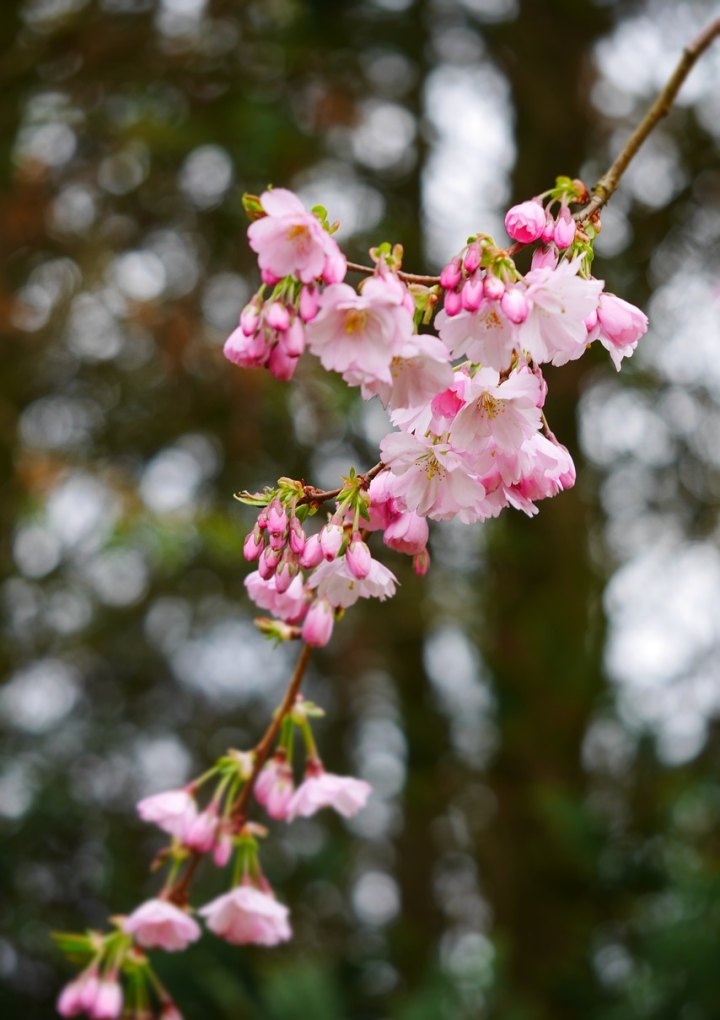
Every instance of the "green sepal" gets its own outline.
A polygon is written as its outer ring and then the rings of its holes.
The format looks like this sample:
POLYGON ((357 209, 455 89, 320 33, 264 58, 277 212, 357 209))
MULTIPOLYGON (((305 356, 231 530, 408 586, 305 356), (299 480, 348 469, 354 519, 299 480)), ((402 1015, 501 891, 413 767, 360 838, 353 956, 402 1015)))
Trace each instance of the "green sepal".
POLYGON ((95 955, 96 949, 93 940, 90 936, 78 933, 58 932, 53 932, 51 936, 60 951, 74 962, 85 963, 95 955))
POLYGON ((233 494, 233 498, 246 505, 262 507, 266 506, 277 496, 277 490, 267 487, 263 492, 252 493, 246 490, 242 490, 233 494))
POLYGON ((245 192, 242 197, 242 204, 245 212, 249 219, 253 221, 263 218, 267 215, 263 208, 257 195, 245 192))

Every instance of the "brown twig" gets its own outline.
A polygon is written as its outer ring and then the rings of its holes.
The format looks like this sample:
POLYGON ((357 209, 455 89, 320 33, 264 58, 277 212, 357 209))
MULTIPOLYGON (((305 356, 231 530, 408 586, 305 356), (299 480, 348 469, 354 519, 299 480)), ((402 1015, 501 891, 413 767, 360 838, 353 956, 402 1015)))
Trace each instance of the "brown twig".
MULTIPOLYGON (((342 492, 343 487, 330 490, 321 490, 309 485, 304 485, 304 495, 296 502, 297 506, 306 504, 318 507, 323 503, 336 498, 342 492)), ((370 481, 384 468, 383 462, 379 462, 359 477, 363 480, 363 487, 367 487, 370 481)))
MULTIPOLYGON (((405 282, 432 286, 439 283, 439 276, 420 275, 398 270, 395 274, 405 282)), ((370 275, 375 274, 375 267, 366 266, 362 264, 347 262, 347 268, 352 271, 370 275)))
POLYGON ((593 189, 593 196, 589 203, 575 215, 579 223, 585 223, 605 205, 618 186, 621 178, 627 167, 645 140, 654 129, 660 120, 668 114, 676 96, 692 68, 698 59, 720 33, 720 16, 712 22, 685 48, 679 62, 667 82, 641 122, 635 129, 610 167, 601 177, 593 189))

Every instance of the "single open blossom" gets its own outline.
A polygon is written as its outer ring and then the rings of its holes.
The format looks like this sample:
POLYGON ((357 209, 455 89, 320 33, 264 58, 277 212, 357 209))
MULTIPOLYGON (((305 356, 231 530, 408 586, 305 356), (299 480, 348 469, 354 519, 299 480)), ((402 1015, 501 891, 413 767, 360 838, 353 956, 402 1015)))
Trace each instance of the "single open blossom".
POLYGON ((345 817, 352 817, 365 805, 372 791, 370 784, 354 777, 340 776, 325 772, 321 766, 313 765, 308 770, 306 777, 295 793, 290 804, 287 821, 291 821, 298 817, 310 817, 322 808, 331 807, 345 817))
POLYGON ((519 457, 520 467, 520 478, 505 490, 509 504, 532 516, 537 512, 535 501, 553 496, 573 486, 576 478, 574 463, 567 449, 555 440, 538 432, 523 444, 519 457))
POLYGON ((505 217, 505 227, 509 236, 514 240, 524 243, 530 243, 541 237, 546 223, 546 212, 538 200, 529 200, 521 203, 510 208, 505 217))
POLYGON ((179 789, 162 792, 143 799, 137 805, 138 814, 143 821, 154 823, 164 831, 184 841, 188 830, 197 817, 197 806, 194 799, 186 789, 179 789))
POLYGON ((289 909, 281 904, 269 893, 248 885, 240 885, 210 902, 198 911, 205 919, 209 929, 232 944, 239 945, 252 944, 271 946, 289 940, 292 934, 288 919, 289 909))
POLYGON ((425 550, 429 536, 429 528, 426 519, 411 511, 407 511, 396 515, 384 530, 383 541, 389 547, 404 554, 416 556, 425 550))
POLYGON ((581 278, 578 273, 582 261, 578 258, 570 262, 562 260, 554 270, 549 268, 533 269, 525 276, 530 311, 525 321, 517 327, 521 344, 537 364, 549 363, 558 366, 579 358, 587 347, 587 330, 584 321, 597 307, 603 281, 581 278))
POLYGON ((483 505, 485 490, 478 476, 474 474, 465 459, 445 442, 435 442, 429 437, 422 437, 397 431, 385 437, 380 444, 383 461, 397 477, 393 481, 393 491, 403 502, 406 509, 434 519, 447 519, 457 516, 468 524, 484 517, 483 505))
POLYGON ((601 343, 609 352, 616 369, 620 370, 622 359, 631 355, 637 346, 639 340, 648 329, 648 319, 642 311, 630 303, 612 294, 603 292, 600 296, 597 312, 597 322, 594 328, 589 331, 588 341, 599 339, 601 343))
POLYGON ((294 786, 292 770, 284 755, 275 756, 267 762, 260 772, 254 786, 255 797, 259 803, 263 805, 270 816, 278 821, 287 817, 287 810, 294 791, 294 786))
POLYGON ((454 357, 467 356, 471 361, 502 371, 508 367, 514 348, 519 347, 517 325, 505 314, 500 303, 495 300, 485 299, 476 312, 462 311, 450 318, 443 309, 436 315, 435 324, 441 338, 454 357))
POLYGON ((284 592, 278 591, 275 576, 263 579, 258 571, 254 571, 246 577, 244 584, 252 601, 260 608, 267 610, 280 619, 290 623, 296 623, 301 620, 305 612, 307 604, 302 574, 296 574, 284 592))
POLYGON ((394 596, 397 580, 392 572, 377 560, 372 559, 367 577, 361 579, 357 578, 348 567, 345 556, 330 562, 325 562, 316 569, 309 582, 310 586, 315 588, 320 601, 327 600, 330 606, 337 608, 346 608, 354 604, 360 598, 374 597, 382 601, 394 596))
POLYGON ((138 907, 123 921, 122 928, 128 934, 132 935, 139 944, 147 949, 160 948, 169 951, 181 951, 200 938, 201 931, 196 921, 183 910, 174 904, 166 900, 155 898, 147 901, 138 907))
POLYGON ((455 449, 469 451, 479 450, 484 441, 493 440, 495 446, 500 452, 511 453, 517 450, 523 442, 539 429, 541 422, 540 406, 544 397, 543 387, 537 376, 526 369, 513 371, 506 380, 501 382, 498 372, 490 368, 484 368, 477 371, 465 389, 465 405, 458 413, 450 429, 450 440, 455 449))
POLYGON ((394 412, 393 419, 398 424, 397 418, 402 419, 402 427, 408 427, 423 414, 434 395, 448 387, 452 381, 453 375, 448 348, 440 339, 429 334, 413 336, 402 345, 390 363, 391 381, 377 380, 363 385, 362 394, 365 399, 377 395, 385 407, 394 412))
POLYGON ((215 844, 218 825, 218 813, 216 803, 211 803, 204 811, 199 812, 186 831, 184 839, 185 845, 199 853, 206 853, 212 849, 215 844))
POLYGON ((248 239, 251 247, 258 255, 258 261, 261 269, 269 271, 277 280, 289 275, 295 276, 304 283, 309 284, 329 270, 334 280, 343 279, 345 268, 345 260, 336 243, 313 215, 307 211, 298 197, 288 189, 276 188, 264 192, 260 198, 261 205, 267 215, 253 222, 248 229, 248 239))
POLYGON ((337 284, 327 287, 320 298, 318 315, 307 327, 308 347, 320 360, 326 370, 339 372, 350 386, 380 382, 392 385, 391 361, 413 334, 412 315, 405 304, 402 290, 397 288, 384 277, 377 276, 366 280, 360 295, 348 284, 337 284))

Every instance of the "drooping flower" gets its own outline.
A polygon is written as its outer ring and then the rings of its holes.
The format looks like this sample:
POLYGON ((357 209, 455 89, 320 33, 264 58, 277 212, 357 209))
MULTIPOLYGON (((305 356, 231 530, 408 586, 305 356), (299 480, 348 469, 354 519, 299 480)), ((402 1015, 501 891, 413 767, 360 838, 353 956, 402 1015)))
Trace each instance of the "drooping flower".
POLYGON ((393 549, 404 554, 416 556, 425 550, 429 536, 429 528, 426 519, 411 511, 407 511, 396 515, 384 530, 383 538, 384 544, 393 549))
POLYGON ((274 575, 264 580, 258 571, 254 571, 246 577, 244 584, 252 601, 260 608, 267 610, 280 619, 290 623, 297 623, 304 615, 307 604, 302 574, 296 574, 284 592, 278 591, 274 575))
POLYGON ((276 188, 263 193, 259 200, 267 215, 253 222, 248 229, 248 238, 251 249, 256 252, 261 269, 268 271, 278 280, 288 275, 295 276, 304 283, 309 284, 329 270, 334 282, 343 278, 345 270, 345 260, 335 241, 322 226, 315 216, 307 211, 298 197, 288 189, 276 188))
POLYGON ((139 944, 146 948, 160 948, 171 952, 183 950, 190 944, 198 940, 202 933, 196 921, 183 910, 174 904, 160 898, 153 898, 140 905, 122 923, 123 930, 134 937, 139 944))
POLYGON ((558 366, 579 358, 587 347, 587 330, 584 321, 597 307, 603 283, 598 280, 581 278, 578 274, 582 260, 578 258, 570 262, 562 260, 554 270, 549 268, 532 269, 525 277, 530 311, 525 321, 517 327, 521 344, 536 364, 551 363, 558 366))
POLYGON ((276 820, 281 820, 287 817, 287 810, 294 791, 293 773, 284 755, 276 755, 266 763, 260 772, 254 786, 255 797, 260 804, 264 806, 268 814, 276 820))
POLYGON ((397 580, 391 570, 373 558, 367 576, 359 580, 348 567, 345 555, 331 562, 326 562, 317 567, 308 584, 316 590, 320 602, 326 600, 329 605, 335 608, 346 608, 352 605, 360 598, 374 597, 382 601, 394 596, 397 580))
POLYGON ((352 817, 365 805, 372 791, 370 784, 357 778, 326 773, 323 768, 317 764, 312 764, 308 769, 305 779, 296 791, 290 803, 287 820, 291 821, 298 817, 310 817, 322 808, 331 807, 345 817, 352 817))
POLYGON ((588 342, 597 338, 608 351, 615 366, 616 370, 620 370, 622 359, 632 354, 636 348, 639 340, 648 329, 648 318, 640 309, 628 302, 612 294, 603 292, 600 296, 597 312, 597 325, 588 333, 588 342))
POLYGON ((292 933, 288 919, 289 913, 288 908, 278 902, 271 893, 246 885, 240 885, 202 907, 198 911, 206 920, 208 928, 220 937, 235 945, 255 944, 266 946, 276 945, 291 938, 292 933))
POLYGON ((154 823, 164 831, 183 840, 198 814, 195 800, 186 789, 178 789, 162 792, 145 798, 137 804, 138 814, 143 821, 154 823))
MULTIPOLYGON (((313 602, 309 609, 303 625, 301 636, 304 642, 312 647, 324 647, 329 641, 333 631, 334 623, 334 611, 326 598, 322 597, 313 602)), ((320 565, 311 579, 311 586, 318 572, 329 562, 335 563, 340 561, 334 560, 320 565)))
POLYGON ((538 432, 523 444, 519 455, 520 475, 518 480, 505 489, 509 504, 532 516, 537 512, 535 501, 553 496, 573 486, 575 482, 575 468, 569 451, 557 441, 538 432))

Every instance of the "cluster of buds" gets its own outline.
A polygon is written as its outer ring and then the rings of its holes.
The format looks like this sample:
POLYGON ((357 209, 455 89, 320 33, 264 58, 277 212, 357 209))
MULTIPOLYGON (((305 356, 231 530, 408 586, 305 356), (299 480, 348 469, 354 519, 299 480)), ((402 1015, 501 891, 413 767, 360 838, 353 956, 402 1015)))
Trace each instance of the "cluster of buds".
POLYGON ((463 311, 476 314, 484 306, 491 310, 494 306, 499 307, 510 322, 518 324, 526 320, 530 308, 522 290, 511 286, 520 276, 506 253, 496 248, 491 238, 478 234, 443 270, 440 277, 440 284, 445 293, 443 306, 446 314, 452 318, 463 311))

